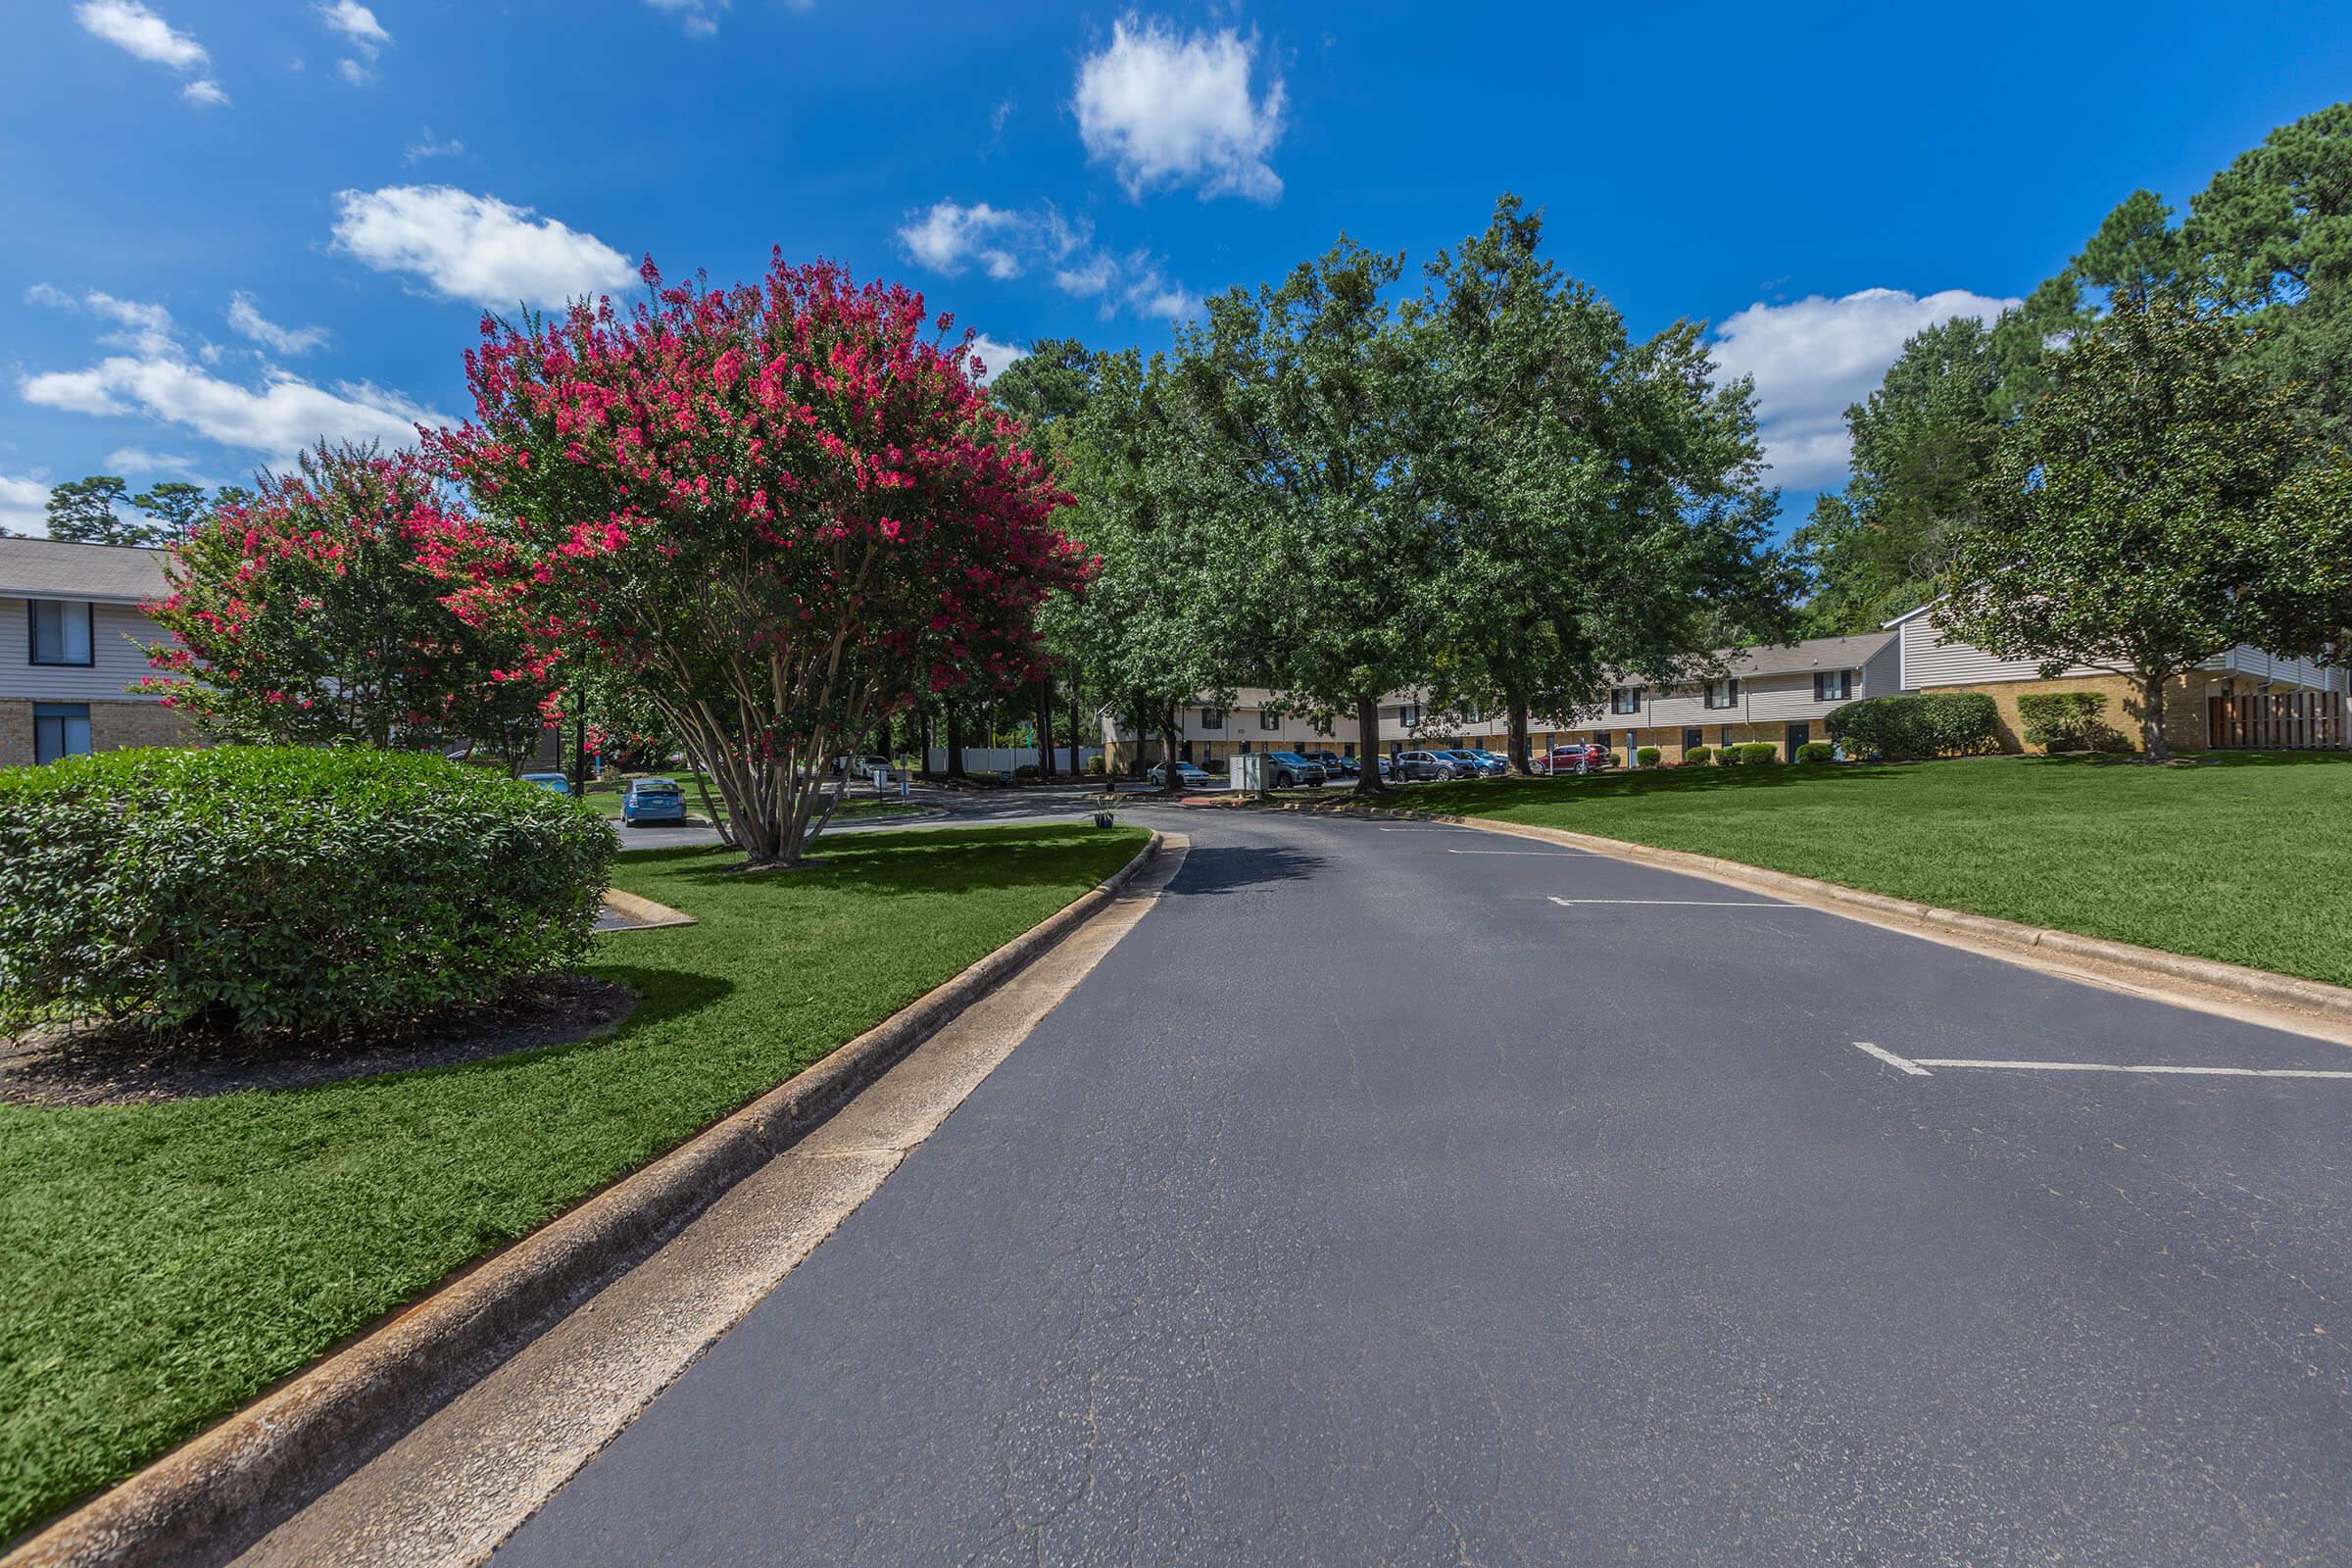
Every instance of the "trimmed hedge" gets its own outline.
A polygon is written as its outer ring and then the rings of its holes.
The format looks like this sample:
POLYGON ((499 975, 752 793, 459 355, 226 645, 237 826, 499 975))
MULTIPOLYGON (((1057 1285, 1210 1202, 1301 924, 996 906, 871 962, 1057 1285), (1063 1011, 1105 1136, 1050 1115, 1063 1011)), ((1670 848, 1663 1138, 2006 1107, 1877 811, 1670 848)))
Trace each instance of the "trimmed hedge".
POLYGON ((1653 746, 1643 746, 1637 749, 1635 756, 1637 767, 1651 768, 1658 766, 1662 760, 1662 750, 1653 746))
POLYGON ((1815 764, 1835 761, 1836 748, 1832 743, 1815 741, 1802 744, 1796 750, 1795 760, 1801 763, 1815 764))
POLYGON ((2117 751, 2130 749, 2129 739, 2105 721, 2106 695, 2097 692, 2077 691, 2022 695, 2016 700, 2022 722, 2022 739, 2051 751, 2117 751))
POLYGON ((1708 746, 1701 745, 1689 748, 1684 752, 1683 759, 1684 765, 1703 765, 1709 763, 1713 756, 1712 750, 1708 746))
POLYGON ((1991 697, 1979 693, 1894 694, 1860 700, 1834 710, 1825 725, 1832 739, 1843 745, 1849 754, 1898 759, 1968 755, 1998 749, 1998 711, 1991 697))
POLYGON ((221 747, 209 750, 128 750, 70 759, 44 766, 0 769, 0 1027, 53 1020, 125 1019, 162 1031, 183 1026, 338 1033, 495 997, 511 978, 567 964, 583 956, 606 883, 614 839, 605 820, 568 798, 433 755, 337 749, 221 747))

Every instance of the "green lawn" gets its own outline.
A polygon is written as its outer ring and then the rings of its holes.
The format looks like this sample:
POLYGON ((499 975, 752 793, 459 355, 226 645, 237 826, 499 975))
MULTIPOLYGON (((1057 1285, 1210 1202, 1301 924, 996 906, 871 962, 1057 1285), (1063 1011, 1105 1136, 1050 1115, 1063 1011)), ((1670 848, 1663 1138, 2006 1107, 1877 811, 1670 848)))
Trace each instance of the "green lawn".
POLYGON ((2071 759, 1996 758, 1886 766, 1695 768, 1568 779, 1467 782, 1408 790, 1410 806, 1570 829, 1739 860, 1926 903, 2345 984, 2352 974, 2352 756, 2337 754, 2220 754, 2199 765, 2167 768, 2071 759))
POLYGON ((629 983, 644 1002, 614 1035, 500 1059, 291 1092, 243 1094, 131 1109, 0 1109, 0 1542, 126 1474, 462 1266, 713 1122, 1063 906, 1132 858, 1145 834, 1071 827, 893 832, 825 842, 821 866, 751 878, 728 874, 736 851, 655 851, 616 862, 620 886, 699 915, 701 925, 601 936, 592 973, 629 983))

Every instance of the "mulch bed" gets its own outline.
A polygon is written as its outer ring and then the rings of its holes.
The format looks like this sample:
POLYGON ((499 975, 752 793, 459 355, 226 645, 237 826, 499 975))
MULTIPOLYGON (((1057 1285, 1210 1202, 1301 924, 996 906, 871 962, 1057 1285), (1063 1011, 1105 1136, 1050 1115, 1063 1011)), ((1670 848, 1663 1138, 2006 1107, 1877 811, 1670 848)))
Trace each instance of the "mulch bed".
POLYGON ((40 1031, 25 1037, 0 1039, 0 1102, 55 1107, 147 1104, 245 1091, 300 1089, 358 1077, 490 1059, 525 1050, 586 1039, 610 1030, 631 1012, 639 998, 626 986, 576 975, 554 975, 520 982, 495 1003, 378 1030, 366 1036, 261 1038, 181 1033, 158 1034, 127 1028, 40 1031))

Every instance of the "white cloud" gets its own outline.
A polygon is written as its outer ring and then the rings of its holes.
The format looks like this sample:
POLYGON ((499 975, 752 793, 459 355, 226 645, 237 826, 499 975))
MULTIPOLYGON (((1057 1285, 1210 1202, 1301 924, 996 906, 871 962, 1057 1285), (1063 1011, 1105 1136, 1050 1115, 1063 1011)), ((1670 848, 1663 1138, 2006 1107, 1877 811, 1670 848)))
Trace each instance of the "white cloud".
POLYGON ((404 161, 410 164, 437 157, 462 155, 466 150, 463 141, 455 139, 437 140, 428 125, 421 128, 420 139, 405 148, 404 161))
POLYGON ((972 357, 980 362, 982 373, 975 377, 983 385, 1020 359, 1027 357, 1027 351, 998 341, 981 334, 976 334, 971 343, 972 357))
POLYGON ((1872 288, 1836 299, 1816 295, 1779 307, 1758 302, 1727 318, 1716 328, 1711 350, 1728 376, 1753 375, 1762 433, 1776 482, 1800 491, 1841 483, 1851 447, 1843 420, 1844 410, 1876 389, 1906 338, 1958 316, 1988 320, 2021 302, 1953 289, 1919 297, 1901 289, 1872 288))
POLYGON ((75 19, 86 31, 124 50, 136 58, 166 67, 191 78, 181 92, 190 101, 207 106, 226 105, 229 97, 218 82, 203 74, 210 70, 209 54, 193 36, 179 31, 138 0, 84 0, 74 8, 75 19))
POLYGON ((40 536, 46 533, 46 508, 50 486, 37 479, 0 474, 0 533, 40 536))
POLYGON ((391 44, 393 39, 368 7, 354 0, 333 0, 333 3, 320 3, 316 8, 327 26, 343 35, 357 51, 369 60, 375 59, 382 48, 391 44))
POLYGON ((176 357, 112 356, 84 369, 29 375, 20 379, 20 392, 29 403, 65 411, 96 415, 137 415, 184 428, 220 444, 285 458, 319 439, 375 440, 394 447, 414 443, 416 423, 443 424, 451 422, 429 409, 368 383, 339 382, 331 390, 274 369, 257 387, 230 382, 176 357))
POLYGON ((377 270, 412 272, 423 278, 438 295, 497 307, 524 303, 559 308, 571 299, 624 286, 636 273, 626 257, 593 236, 489 196, 476 195, 448 186, 397 186, 371 191, 345 190, 338 193, 333 247, 377 270))
POLYGON ((197 466, 195 460, 185 455, 158 454, 133 445, 116 449, 107 456, 106 465, 109 471, 124 474, 143 474, 162 473, 186 478, 195 477, 197 466))
POLYGON ((228 323, 240 334, 280 354, 292 357, 306 353, 321 345, 328 335, 325 329, 317 325, 291 328, 279 325, 262 316, 251 295, 244 291, 236 291, 225 314, 228 323))
POLYGON ((89 290, 77 298, 43 281, 26 289, 26 302, 68 311, 85 311, 116 323, 122 329, 102 335, 100 342, 143 353, 172 352, 174 324, 169 311, 161 305, 121 299, 99 290, 89 290))
POLYGON ((1231 193, 1268 204, 1278 199, 1284 187, 1266 160, 1283 132, 1287 91, 1280 76, 1270 78, 1262 95, 1252 98, 1250 78, 1257 42, 1229 28, 1213 33, 1181 34, 1168 23, 1130 15, 1114 24, 1110 44, 1080 62, 1074 105, 1083 141, 1092 160, 1110 164, 1132 199, 1154 187, 1198 186, 1202 199, 1231 193))
POLYGON ((375 74, 370 68, 355 58, 344 58, 338 62, 338 71, 346 81, 356 86, 369 85, 375 78, 375 74))
POLYGON ((907 256, 913 262, 953 277, 977 265, 992 280, 1010 281, 1037 268, 1049 269, 1054 287, 1074 297, 1102 299, 1105 318, 1123 304, 1147 316, 1174 318, 1192 314, 1200 302, 1180 285, 1166 279, 1162 266, 1144 250, 1121 256, 1090 246, 1091 229, 1069 220, 1050 205, 1032 209, 1010 209, 942 200, 927 210, 910 215, 897 233, 907 256))
POLYGON ((718 29, 717 16, 730 8, 732 0, 646 0, 653 9, 679 19, 686 33, 690 37, 707 38, 715 34, 718 29))

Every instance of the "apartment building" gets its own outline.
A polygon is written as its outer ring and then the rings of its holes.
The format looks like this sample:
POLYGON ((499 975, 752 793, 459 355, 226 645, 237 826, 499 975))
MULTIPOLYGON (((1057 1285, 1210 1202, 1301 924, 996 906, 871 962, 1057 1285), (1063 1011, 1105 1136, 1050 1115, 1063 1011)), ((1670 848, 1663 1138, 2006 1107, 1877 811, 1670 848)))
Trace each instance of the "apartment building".
POLYGON ((131 695, 124 688, 151 673, 143 646, 165 636, 139 607, 166 591, 162 551, 0 535, 0 765, 33 763, 119 747, 185 743, 192 735, 186 719, 152 696, 131 695))

